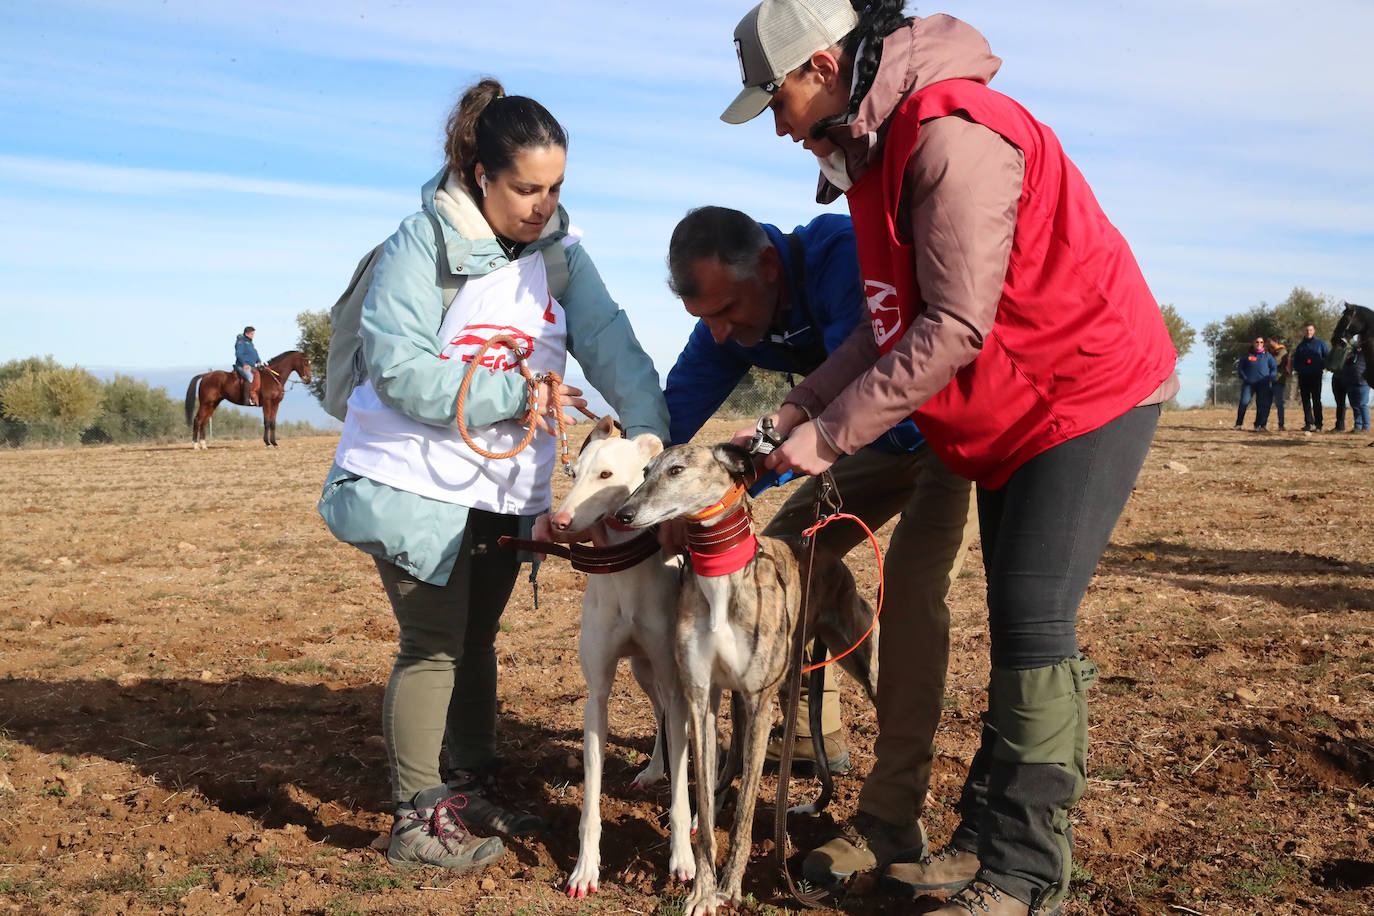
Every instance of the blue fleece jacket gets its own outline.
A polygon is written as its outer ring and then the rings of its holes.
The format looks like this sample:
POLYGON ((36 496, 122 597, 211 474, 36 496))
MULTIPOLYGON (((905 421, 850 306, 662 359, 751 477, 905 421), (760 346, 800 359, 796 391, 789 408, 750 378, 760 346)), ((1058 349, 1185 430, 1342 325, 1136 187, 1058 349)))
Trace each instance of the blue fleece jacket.
POLYGON ((1237 362, 1237 373, 1242 382, 1251 385, 1255 385, 1265 381, 1272 381, 1277 375, 1277 363, 1272 355, 1267 351, 1256 352, 1251 350, 1241 356, 1237 362))
MULTIPOLYGON (((789 306, 784 324, 759 343, 748 348, 732 341, 716 344, 704 322, 698 321, 668 377, 664 393, 670 416, 670 434, 673 444, 689 441, 753 366, 805 376, 847 339, 859 320, 868 320, 852 223, 848 215, 824 214, 795 229, 804 253, 804 289, 798 291, 796 266, 785 233, 771 224, 760 224, 781 256, 789 306)), ((892 453, 913 451, 926 441, 910 419, 895 425, 870 445, 892 453)))
POLYGON ((243 365, 254 366, 261 362, 259 355, 251 338, 244 334, 239 334, 236 339, 235 346, 235 368, 243 365))
POLYGON ((1317 337, 1305 338, 1296 345, 1293 352, 1292 363, 1294 372, 1300 376, 1320 376, 1323 372, 1326 361, 1330 353, 1330 347, 1327 342, 1317 337))

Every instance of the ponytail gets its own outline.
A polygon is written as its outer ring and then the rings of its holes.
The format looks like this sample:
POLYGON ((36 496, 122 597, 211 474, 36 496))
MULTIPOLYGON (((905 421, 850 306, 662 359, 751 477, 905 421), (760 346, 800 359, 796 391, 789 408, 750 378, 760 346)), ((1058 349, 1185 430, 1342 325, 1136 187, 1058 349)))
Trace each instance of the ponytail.
POLYGON ((451 176, 456 176, 474 200, 482 196, 475 177, 475 166, 480 162, 492 180, 510 166, 516 154, 527 149, 555 146, 567 150, 567 133, 556 119, 538 102, 523 96, 508 96, 500 82, 493 78, 485 78, 466 90, 450 114, 446 125, 445 148, 446 164, 451 176))
POLYGON ((857 26, 841 42, 843 64, 853 67, 854 73, 848 105, 845 110, 817 122, 810 130, 813 139, 821 139, 829 128, 846 123, 856 115, 878 72, 882 54, 883 39, 909 22, 904 13, 905 0, 851 0, 851 4, 859 15, 857 26))

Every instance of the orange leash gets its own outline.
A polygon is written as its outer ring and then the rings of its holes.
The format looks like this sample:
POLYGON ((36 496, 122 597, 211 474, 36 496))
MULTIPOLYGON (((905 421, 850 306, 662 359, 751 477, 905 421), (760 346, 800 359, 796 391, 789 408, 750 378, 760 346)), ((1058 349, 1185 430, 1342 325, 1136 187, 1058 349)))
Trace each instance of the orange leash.
MULTIPOLYGON (((489 338, 471 358, 459 389, 456 406, 457 427, 465 444, 477 454, 490 459, 501 459, 513 457, 529 445, 538 429, 537 392, 539 384, 546 381, 550 384, 550 409, 555 421, 560 449, 560 460, 565 473, 571 474, 570 454, 566 430, 567 421, 563 412, 560 388, 562 380, 557 372, 547 372, 535 378, 526 364, 531 351, 522 350, 520 342, 510 335, 499 334, 489 338), (527 384, 528 395, 526 412, 519 422, 528 427, 522 441, 509 451, 498 453, 489 451, 476 444, 470 435, 464 419, 466 398, 474 372, 485 352, 497 344, 504 344, 514 355, 519 369, 527 384)), ((601 418, 579 406, 580 412, 595 421, 601 418)))
POLYGON ((862 527, 873 546, 879 570, 879 582, 877 602, 873 621, 868 629, 854 644, 844 651, 826 660, 803 668, 802 675, 837 661, 855 650, 870 636, 877 624, 883 603, 884 585, 883 563, 879 545, 874 534, 860 518, 848 513, 834 513, 822 519, 803 532, 803 537, 810 537, 817 531, 836 519, 851 519, 862 527))

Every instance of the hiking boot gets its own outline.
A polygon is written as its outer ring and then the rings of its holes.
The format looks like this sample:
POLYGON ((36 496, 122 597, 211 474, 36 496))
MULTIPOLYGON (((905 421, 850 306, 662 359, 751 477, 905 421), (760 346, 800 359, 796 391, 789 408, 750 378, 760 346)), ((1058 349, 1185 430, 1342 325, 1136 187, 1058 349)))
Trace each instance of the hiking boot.
MULTIPOLYGON (((837 731, 823 736, 823 742, 830 772, 836 774, 848 772, 850 764, 849 751, 842 732, 837 731)), ((814 745, 811 736, 796 736, 792 754, 792 764, 795 772, 811 772, 815 767, 814 745)), ((775 730, 766 747, 765 766, 775 768, 779 765, 783 744, 781 730, 775 730)))
POLYGON ((915 861, 923 858, 927 851, 924 827, 919 820, 911 827, 901 828, 864 812, 858 812, 848 821, 840 826, 840 833, 807 854, 803 860, 802 871, 805 878, 815 884, 825 886, 846 880, 853 875, 900 859, 915 861))
POLYGON ((982 877, 978 877, 958 892, 947 899, 942 906, 931 912, 928 916, 1023 916, 1059 916, 1063 911, 1062 904, 1057 904, 1048 910, 1023 902, 1002 891, 982 877))
POLYGON ((454 769, 445 782, 450 793, 464 795, 467 804, 462 808, 462 816, 466 823, 475 828, 512 837, 529 837, 544 831, 548 827, 543 818, 537 814, 505 808, 483 796, 490 786, 491 779, 481 771, 468 772, 454 769))
POLYGON ((459 816, 468 801, 464 796, 451 793, 446 785, 438 785, 416 794, 410 803, 397 806, 386 856, 393 869, 404 871, 423 865, 445 868, 457 872, 479 869, 493 862, 503 854, 504 847, 500 839, 473 836, 459 816))
POLYGON ((467 803, 462 812, 465 821, 475 828, 498 833, 511 837, 528 837, 543 832, 548 826, 542 817, 534 813, 508 809, 475 794, 467 794, 467 803))
POLYGON ((979 869, 979 860, 975 853, 953 847, 947 848, 927 856, 916 862, 905 862, 895 861, 886 869, 881 882, 883 887, 894 894, 913 897, 921 893, 959 890, 973 880, 979 869))

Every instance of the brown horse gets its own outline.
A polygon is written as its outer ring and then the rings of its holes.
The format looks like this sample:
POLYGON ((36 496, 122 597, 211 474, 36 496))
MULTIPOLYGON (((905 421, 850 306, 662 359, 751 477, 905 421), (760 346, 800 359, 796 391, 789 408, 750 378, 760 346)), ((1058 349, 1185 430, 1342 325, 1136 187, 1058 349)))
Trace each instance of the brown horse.
MULTIPOLYGON (((216 407, 224 400, 247 407, 246 384, 238 372, 217 370, 194 376, 189 383, 185 400, 186 420, 192 430, 193 448, 206 448, 206 427, 216 407)), ((285 393, 285 383, 293 371, 307 384, 312 381, 310 361, 301 350, 291 350, 277 356, 267 362, 267 369, 259 370, 260 380, 258 403, 263 409, 264 429, 263 441, 267 446, 276 447, 275 431, 277 411, 285 393)))

